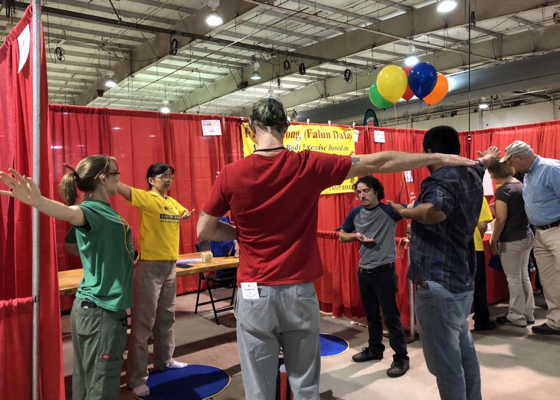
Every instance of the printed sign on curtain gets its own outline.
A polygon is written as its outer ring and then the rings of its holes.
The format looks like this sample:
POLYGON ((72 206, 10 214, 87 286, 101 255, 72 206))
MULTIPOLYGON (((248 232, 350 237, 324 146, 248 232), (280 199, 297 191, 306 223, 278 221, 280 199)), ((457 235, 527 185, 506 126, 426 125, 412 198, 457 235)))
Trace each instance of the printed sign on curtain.
POLYGON ((201 122, 202 126, 203 136, 221 136, 222 134, 220 120, 202 120, 201 122))
MULTIPOLYGON (((291 125, 284 136, 284 146, 289 150, 298 152, 305 150, 317 151, 331 154, 335 154, 349 156, 355 154, 354 130, 351 128, 337 127, 318 125, 291 125)), ((256 148, 256 142, 254 134, 246 122, 241 125, 244 158, 252 154, 256 148)), ((353 184, 358 178, 352 178, 344 181, 341 185, 337 185, 329 188, 322 192, 322 194, 327 194, 346 193, 353 192, 353 184)))

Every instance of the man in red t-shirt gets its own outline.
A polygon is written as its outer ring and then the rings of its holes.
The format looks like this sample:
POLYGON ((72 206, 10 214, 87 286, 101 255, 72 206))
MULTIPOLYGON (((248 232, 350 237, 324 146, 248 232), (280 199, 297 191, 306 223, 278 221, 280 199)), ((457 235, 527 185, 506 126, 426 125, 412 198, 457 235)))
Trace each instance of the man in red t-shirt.
POLYGON ((257 147, 254 154, 224 167, 216 180, 211 194, 204 205, 198 222, 197 231, 199 240, 227 241, 237 239, 240 250, 240 262, 238 270, 238 283, 241 287, 236 300, 237 336, 245 391, 247 399, 274 400, 280 348, 283 352, 285 365, 295 400, 319 398, 320 358, 319 339, 320 322, 318 302, 313 283, 323 273, 317 240, 318 199, 321 192, 331 186, 341 184, 345 179, 366 174, 404 171, 439 163, 450 165, 475 165, 474 161, 455 156, 436 154, 414 154, 392 151, 353 157, 328 154, 310 151, 292 152, 283 148, 283 136, 289 125, 284 108, 280 102, 271 98, 257 102, 249 120, 256 135, 257 147), (235 223, 236 227, 219 221, 229 210, 235 223))

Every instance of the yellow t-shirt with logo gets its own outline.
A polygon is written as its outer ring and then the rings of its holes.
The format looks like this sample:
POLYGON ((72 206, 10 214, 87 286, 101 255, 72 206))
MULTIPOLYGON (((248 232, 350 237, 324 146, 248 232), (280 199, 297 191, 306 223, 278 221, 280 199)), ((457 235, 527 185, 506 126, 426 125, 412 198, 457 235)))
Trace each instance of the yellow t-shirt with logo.
POLYGON ((140 257, 141 260, 164 261, 177 260, 179 252, 180 217, 186 209, 170 196, 162 197, 159 193, 131 188, 132 201, 128 204, 138 208, 138 213, 140 225, 139 241, 140 257))
MULTIPOLYGON (((490 222, 494 219, 487 201, 486 198, 483 198, 483 203, 480 214, 478 222, 486 221, 490 222)), ((481 235, 479 229, 475 228, 474 238, 476 251, 484 251, 483 243, 481 235)))

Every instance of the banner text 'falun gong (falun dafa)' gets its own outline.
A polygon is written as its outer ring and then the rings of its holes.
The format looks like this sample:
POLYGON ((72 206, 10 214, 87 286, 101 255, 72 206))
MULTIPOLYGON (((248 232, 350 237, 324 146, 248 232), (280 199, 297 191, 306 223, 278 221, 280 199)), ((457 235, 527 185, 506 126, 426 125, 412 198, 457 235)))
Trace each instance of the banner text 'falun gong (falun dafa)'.
MULTIPOLYGON (((355 154, 354 130, 349 128, 319 125, 291 125, 284 136, 284 146, 289 150, 298 152, 305 150, 317 151, 332 154, 350 156, 355 154)), ((252 154, 256 148, 256 143, 254 134, 247 123, 243 123, 241 126, 244 158, 252 154)), ((321 193, 326 194, 346 193, 353 192, 352 184, 358 179, 353 178, 344 181, 341 185, 332 186, 321 193)))

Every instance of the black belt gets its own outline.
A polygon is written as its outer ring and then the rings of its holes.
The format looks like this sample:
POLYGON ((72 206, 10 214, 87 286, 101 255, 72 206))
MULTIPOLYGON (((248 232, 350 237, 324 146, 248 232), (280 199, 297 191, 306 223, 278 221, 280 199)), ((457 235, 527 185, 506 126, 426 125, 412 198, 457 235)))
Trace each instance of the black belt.
POLYGON ((547 225, 540 226, 536 226, 536 229, 541 230, 545 230, 556 227, 560 226, 560 220, 557 221, 547 225))
POLYGON ((390 271, 394 269, 394 263, 389 263, 391 264, 386 264, 369 269, 365 269, 360 267, 358 270, 358 273, 362 273, 371 274, 380 273, 390 271))

